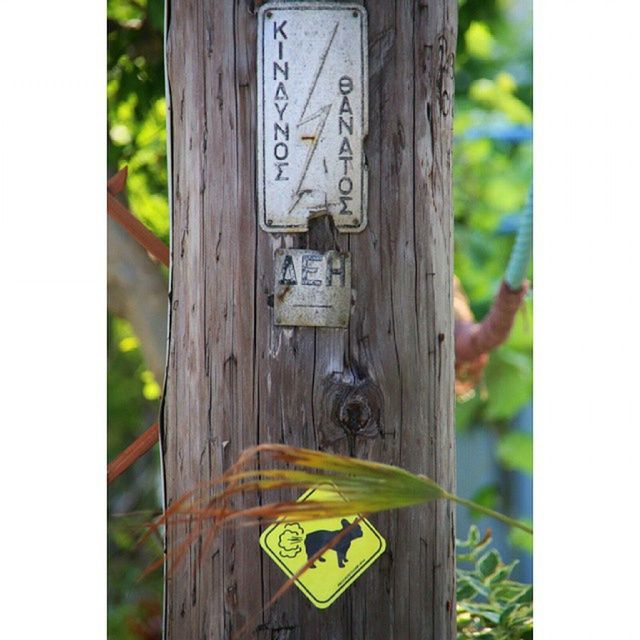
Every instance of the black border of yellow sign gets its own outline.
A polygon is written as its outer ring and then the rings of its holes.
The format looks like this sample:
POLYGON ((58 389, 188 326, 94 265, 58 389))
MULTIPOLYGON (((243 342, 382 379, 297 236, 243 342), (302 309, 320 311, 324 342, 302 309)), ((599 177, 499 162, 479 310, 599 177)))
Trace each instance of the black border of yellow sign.
MULTIPOLYGON (((379 545, 375 552, 343 582, 339 583, 335 591, 327 598, 323 600, 316 598, 300 580, 295 580, 296 585, 316 607, 322 609, 327 608, 375 562, 386 549, 386 541, 366 518, 362 518, 359 524, 366 526, 378 541, 379 545)), ((266 528, 260 537, 261 546, 266 553, 290 579, 295 575, 282 561, 278 556, 276 551, 269 546, 267 541, 272 532, 283 523, 281 519, 266 528)), ((299 501, 306 501, 317 491, 326 485, 320 485, 309 490, 299 498, 299 501)))

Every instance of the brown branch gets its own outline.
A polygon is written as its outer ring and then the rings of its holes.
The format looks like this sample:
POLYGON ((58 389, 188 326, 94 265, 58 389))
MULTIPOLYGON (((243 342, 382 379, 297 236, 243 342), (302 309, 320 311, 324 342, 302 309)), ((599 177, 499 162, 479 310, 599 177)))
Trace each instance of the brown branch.
POLYGON ((490 310, 481 323, 464 320, 457 320, 455 328, 455 351, 456 367, 476 360, 487 354, 501 344, 507 339, 512 328, 516 313, 521 306, 528 289, 527 282, 519 291, 512 291, 505 282, 503 282, 490 310))
MULTIPOLYGON (((169 266, 169 248, 136 218, 116 199, 115 195, 123 191, 127 181, 127 168, 125 167, 118 172, 107 181, 107 213, 124 228, 139 244, 164 265, 169 266)), ((107 479, 110 484, 143 455, 152 448, 159 438, 159 425, 156 423, 139 436, 135 441, 115 458, 107 467, 107 479)))
POLYGON ((127 319, 132 325, 135 335, 139 338, 141 350, 148 368, 153 372, 155 379, 161 383, 164 374, 166 351, 168 294, 166 280, 159 263, 151 258, 148 252, 115 221, 108 217, 107 224, 108 255, 107 274, 107 308, 111 313, 127 319))
POLYGON ((124 189, 128 175, 128 168, 125 166, 119 171, 110 178, 107 182, 107 190, 114 195, 121 193, 124 189))
POLYGON ((107 479, 109 485, 135 462, 155 445, 159 438, 159 424, 155 423, 144 432, 130 445, 115 458, 107 467, 107 479))
POLYGON ((154 257, 166 266, 169 266, 169 248, 143 224, 132 214, 128 210, 114 195, 121 191, 124 187, 126 180, 126 168, 119 172, 108 181, 107 186, 107 210, 109 215, 115 220, 142 246, 154 257))

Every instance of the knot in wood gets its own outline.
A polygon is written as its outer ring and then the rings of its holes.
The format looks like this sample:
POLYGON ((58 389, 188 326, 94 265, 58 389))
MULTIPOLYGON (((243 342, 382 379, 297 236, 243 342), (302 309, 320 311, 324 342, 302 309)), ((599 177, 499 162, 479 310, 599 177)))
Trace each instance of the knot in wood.
POLYGON ((376 385, 369 380, 350 382, 332 379, 329 386, 327 399, 330 404, 330 418, 332 423, 340 428, 349 437, 375 438, 382 432, 381 421, 382 396, 376 385))
POLYGON ((365 434, 371 430, 372 424, 372 409, 367 395, 362 393, 360 389, 354 389, 348 392, 347 396, 338 406, 338 412, 337 419, 339 424, 345 429, 349 430, 355 435, 365 434))

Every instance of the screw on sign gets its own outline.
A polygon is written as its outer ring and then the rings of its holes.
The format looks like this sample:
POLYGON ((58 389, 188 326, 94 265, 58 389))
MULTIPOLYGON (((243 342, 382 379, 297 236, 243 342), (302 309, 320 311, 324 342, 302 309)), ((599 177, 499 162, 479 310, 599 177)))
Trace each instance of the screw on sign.
MULTIPOLYGON (((315 557, 313 563, 295 579, 296 587, 318 608, 323 609, 328 607, 365 572, 386 549, 386 541, 367 519, 356 515, 346 518, 327 518, 303 522, 276 522, 264 531, 260 538, 261 547, 289 578, 293 578, 315 557)), ((299 501, 335 499, 335 492, 324 490, 321 485, 308 491, 300 497, 299 501)))

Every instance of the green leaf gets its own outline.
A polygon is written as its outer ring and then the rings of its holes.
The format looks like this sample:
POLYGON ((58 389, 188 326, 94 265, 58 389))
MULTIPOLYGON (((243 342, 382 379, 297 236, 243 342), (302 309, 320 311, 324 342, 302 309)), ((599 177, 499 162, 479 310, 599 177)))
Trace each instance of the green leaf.
POLYGON ((456 539, 456 548, 464 548, 471 549, 477 545, 481 539, 481 535, 479 530, 477 526, 472 524, 469 529, 469 531, 465 540, 456 539))
POLYGON ((501 437, 497 447, 497 456, 503 466, 507 469, 520 471, 531 475, 533 471, 533 445, 532 434, 518 431, 510 431, 501 437))
MULTIPOLYGON (((531 554, 533 553, 533 536, 527 532, 511 527, 508 538, 511 545, 524 550, 531 554)), ((532 526, 532 519, 522 519, 527 524, 532 526)))
POLYGON ((477 563, 476 569, 482 578, 485 578, 493 574, 500 564, 500 556, 496 550, 491 550, 480 558, 477 563))
POLYGON ((480 542, 482 537, 478 528, 476 525, 471 525, 469 531, 469 536, 468 538, 469 542, 468 546, 476 547, 480 542))
POLYGON ((457 400, 455 406, 455 421, 456 429, 462 432, 469 428, 475 421, 482 403, 478 394, 474 392, 473 396, 468 399, 463 401, 457 400))
POLYGON ((517 604, 512 604, 505 607, 505 608, 500 615, 499 622, 502 625, 507 625, 510 615, 520 606, 517 604))
POLYGON ((463 583, 474 589, 476 595, 485 598, 487 598, 489 594, 489 590, 481 581, 481 580, 470 574, 466 575, 463 583))
POLYGON ((492 586, 492 597, 496 599, 496 601, 512 603, 517 601, 517 599, 523 596, 530 587, 530 585, 526 585, 510 580, 505 580, 492 586))
POLYGON ((513 600, 514 603, 523 604, 531 604, 533 601, 533 586, 530 585, 518 596, 513 600))
POLYGON ((490 59, 495 48, 496 43, 487 24, 479 21, 472 21, 464 36, 466 48, 469 54, 474 57, 485 60, 490 59))
POLYGON ((473 583, 466 577, 459 577, 457 581, 457 586, 456 593, 458 601, 463 600, 475 598, 478 593, 473 583))
POLYGON ((470 613, 481 617, 495 624, 499 624, 500 614, 491 607, 492 606, 486 605, 466 602, 465 605, 465 609, 470 613))
POLYGON ((532 398, 532 384, 533 380, 531 360, 529 356, 509 348, 503 345, 492 353, 485 373, 485 377, 489 399, 484 411, 484 415, 487 420, 505 420, 515 415, 532 398))
POLYGON ((495 587, 502 582, 508 579, 513 571, 518 562, 517 560, 509 564, 501 567, 496 570, 489 578, 488 582, 491 587, 495 587))
POLYGON ((526 354, 530 354, 533 346, 533 300, 528 296, 524 301, 522 309, 516 314, 511 332, 505 344, 508 347, 526 354))
POLYGON ((498 505, 499 493, 499 487, 495 484, 489 484, 482 487, 474 493, 471 499, 474 502, 494 510, 498 505))

